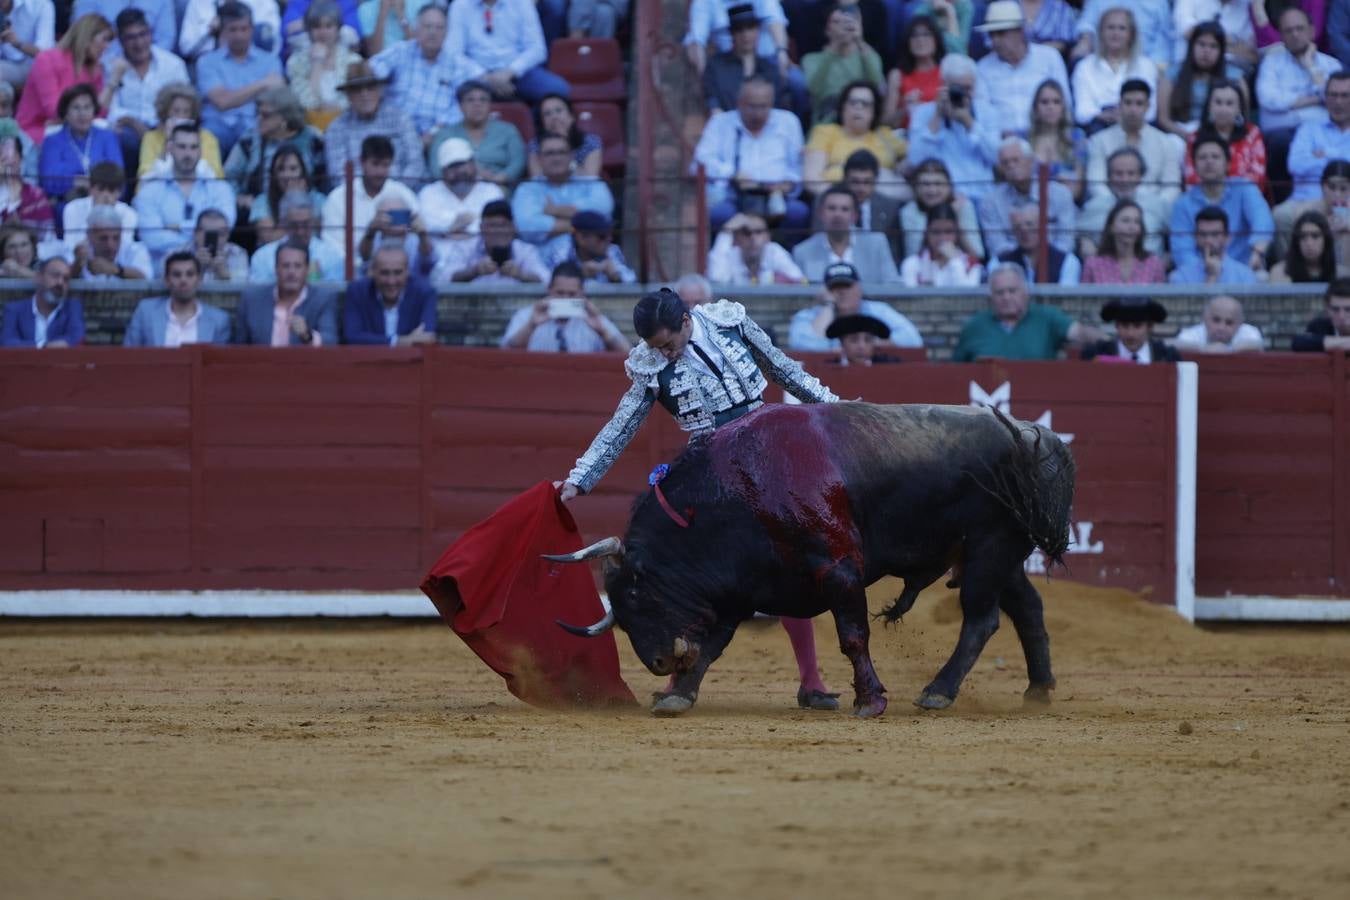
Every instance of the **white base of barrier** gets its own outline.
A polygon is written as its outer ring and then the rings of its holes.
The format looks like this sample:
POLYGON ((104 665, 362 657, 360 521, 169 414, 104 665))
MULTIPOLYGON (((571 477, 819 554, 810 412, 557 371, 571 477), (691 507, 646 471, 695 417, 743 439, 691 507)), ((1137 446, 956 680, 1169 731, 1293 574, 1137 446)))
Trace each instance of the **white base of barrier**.
POLYGON ((1218 621, 1321 622, 1350 622, 1350 600, 1324 599, 1287 599, 1268 597, 1229 596, 1218 598, 1197 597, 1194 602, 1195 620, 1218 621))
POLYGON ((348 617, 388 616, 401 617, 434 617, 438 615, 430 600, 419 592, 391 593, 334 592, 322 593, 273 591, 115 591, 58 590, 54 591, 20 591, 0 593, 0 616, 53 617, 103 617, 182 616, 219 617, 306 617, 315 616, 348 617))

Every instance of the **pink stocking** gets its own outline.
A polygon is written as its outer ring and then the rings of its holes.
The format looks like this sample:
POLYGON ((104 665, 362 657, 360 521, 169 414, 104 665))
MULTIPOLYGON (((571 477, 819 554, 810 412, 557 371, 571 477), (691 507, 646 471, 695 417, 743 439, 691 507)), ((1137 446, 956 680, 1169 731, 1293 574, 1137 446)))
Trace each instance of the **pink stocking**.
POLYGON ((813 623, 811 619, 780 617, 780 621, 789 637, 798 666, 801 687, 808 691, 814 690, 828 692, 819 672, 815 647, 813 623))

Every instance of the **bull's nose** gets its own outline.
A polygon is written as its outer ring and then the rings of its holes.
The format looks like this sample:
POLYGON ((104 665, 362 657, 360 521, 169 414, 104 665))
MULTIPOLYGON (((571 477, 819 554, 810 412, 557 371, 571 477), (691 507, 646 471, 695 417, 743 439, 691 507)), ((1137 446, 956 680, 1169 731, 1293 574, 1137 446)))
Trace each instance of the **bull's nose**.
POLYGON ((668 675, 672 670, 673 662, 662 656, 658 656, 653 659, 650 667, 654 674, 663 675, 668 675))

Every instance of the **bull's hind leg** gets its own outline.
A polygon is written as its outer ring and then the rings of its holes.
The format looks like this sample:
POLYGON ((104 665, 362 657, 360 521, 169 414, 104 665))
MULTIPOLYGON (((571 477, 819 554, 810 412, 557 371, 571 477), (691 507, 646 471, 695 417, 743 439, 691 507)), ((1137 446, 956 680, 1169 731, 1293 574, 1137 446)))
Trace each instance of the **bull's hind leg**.
POLYGON ((1048 704, 1056 682, 1051 669, 1049 639, 1044 623, 1042 598, 1020 568, 1001 597, 1000 605, 1014 625, 1026 659, 1029 684, 1023 699, 1030 704, 1048 704))
POLYGON ((869 646, 870 631, 866 594, 860 579, 852 576, 832 594, 835 599, 832 607, 841 649, 851 662, 854 670, 853 684, 855 692, 854 715, 861 717, 873 717, 881 715, 886 708, 885 689, 877 677, 870 655, 869 646))
POLYGON ((965 563, 959 597, 963 618, 957 645, 952 655, 934 679, 914 702, 917 706, 927 709, 945 709, 953 703, 963 682, 990 638, 999 628, 999 600, 1007 586, 1009 570, 1015 566, 1020 572, 1020 563, 1012 560, 1006 546, 1000 546, 998 540, 990 540, 964 553, 965 563))

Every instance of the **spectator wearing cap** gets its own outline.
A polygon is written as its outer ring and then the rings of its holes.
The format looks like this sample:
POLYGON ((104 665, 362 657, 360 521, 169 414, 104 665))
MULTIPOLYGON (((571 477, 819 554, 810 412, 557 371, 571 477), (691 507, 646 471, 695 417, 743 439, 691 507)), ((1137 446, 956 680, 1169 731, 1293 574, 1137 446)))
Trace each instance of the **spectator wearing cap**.
MULTIPOLYGON (((492 115, 492 93, 483 82, 471 80, 459 85, 456 94, 463 116, 459 123, 440 128, 431 143, 428 158, 435 164, 439 149, 448 139, 456 138, 466 141, 471 149, 479 179, 509 189, 515 186, 525 172, 526 162, 525 142, 514 125, 492 115)), ((443 166, 435 165, 438 172, 443 166)))
POLYGON ((388 93, 390 102, 410 114, 424 144, 429 144, 440 127, 457 123, 463 118, 453 89, 462 77, 458 72, 458 58, 446 40, 447 15, 444 7, 430 3, 416 14, 413 38, 387 48, 370 60, 371 67, 377 75, 393 78, 388 93))
POLYGON ((1210 206, 1218 207, 1225 213, 1226 231, 1232 236, 1226 250, 1236 261, 1247 265, 1255 272, 1265 268, 1265 252, 1273 236, 1274 224, 1270 210, 1255 184, 1245 178, 1229 177, 1229 148, 1225 141, 1211 131, 1199 134, 1192 148, 1192 160, 1200 182, 1183 193, 1173 206, 1169 226, 1173 261, 1180 266, 1199 261, 1201 255, 1197 247, 1196 222, 1201 211, 1210 206))
POLYGON ((120 200, 125 188, 125 177, 121 166, 114 162, 105 161, 95 164, 90 171, 90 195, 67 203, 63 210, 62 233, 65 243, 73 251, 74 246, 84 239, 88 216, 93 206, 110 206, 115 208, 123 224, 124 240, 133 240, 138 222, 138 216, 134 208, 120 200))
MULTIPOLYGON (((419 210, 419 204, 413 191, 403 184, 389 177, 393 168, 395 148, 387 137, 373 135, 365 138, 362 145, 360 174, 353 186, 352 224, 355 234, 360 234, 369 226, 381 202, 387 199, 397 199, 416 216, 419 210)), ((342 184, 329 193, 323 207, 323 237, 336 244, 342 242, 347 212, 346 189, 342 184)))
POLYGON ((960 287, 975 286, 981 283, 984 273, 983 267, 978 259, 961 249, 958 242, 958 214, 951 205, 942 202, 928 211, 923 246, 920 252, 905 259, 900 268, 901 281, 908 287, 960 287))
POLYGON ((1071 252, 1066 252, 1052 245, 1047 248, 1047 258, 1045 278, 1038 278, 1036 267, 1039 259, 1040 237, 1038 207, 1028 203, 1013 208, 1010 214, 1010 223, 1015 245, 999 254, 991 266, 991 271, 1010 263, 1019 265, 1030 281, 1061 285, 1075 285, 1080 282, 1082 267, 1080 260, 1071 252))
POLYGON ((1167 311, 1160 303, 1150 297, 1133 296, 1113 299, 1104 304, 1101 310, 1102 321, 1115 326, 1116 337, 1103 339, 1086 345, 1082 352, 1082 359, 1113 358, 1144 364, 1159 362, 1177 362, 1181 358, 1175 349, 1153 335, 1154 327, 1167 319, 1167 311))
POLYGON ((1173 0, 1129 0, 1128 5, 1121 0, 1088 0, 1083 5, 1077 21, 1078 40, 1069 53, 1072 60, 1080 60, 1089 55, 1095 47, 1100 48, 1103 44, 1099 26, 1104 13, 1114 8, 1129 8, 1135 21, 1142 55, 1160 68, 1172 62, 1174 47, 1173 0))
MULTIPOLYGON (((1169 276, 1169 282, 1176 284, 1254 284, 1257 280, 1252 268, 1247 262, 1233 257, 1229 250, 1232 241, 1227 212, 1218 206, 1206 206, 1196 214, 1192 228, 1187 229, 1186 242, 1187 254, 1183 257, 1173 254, 1178 264, 1169 276)), ((1174 248, 1179 242, 1174 230, 1174 248)), ((1173 229, 1180 223, 1174 219, 1173 229)))
POLYGON ((345 344, 411 346, 436 343, 437 323, 437 295, 430 284, 410 272, 410 259, 402 247, 389 245, 377 250, 371 263, 369 276, 354 281, 348 286, 343 311, 343 334, 345 344))
POLYGON ((857 200, 846 186, 839 184, 830 187, 822 195, 818 205, 821 229, 794 247, 792 253, 794 260, 810 282, 823 280, 826 269, 834 262, 847 262, 853 265, 864 281, 871 283, 898 283, 900 279, 888 240, 883 234, 856 230, 857 214, 857 200))
POLYGON ((580 210, 595 211, 609 218, 614 208, 613 194, 601 179, 573 176, 571 168, 571 148, 566 138, 548 133, 540 139, 539 150, 543 174, 519 185, 512 196, 512 207, 522 238, 540 246, 557 236, 572 233, 572 217, 580 210))
POLYGON ((206 100, 202 113, 202 124, 218 138, 222 154, 227 157, 236 142, 256 121, 256 97, 268 88, 285 86, 285 79, 277 57, 254 46, 253 15, 249 7, 237 0, 228 0, 216 9, 220 27, 220 46, 203 54, 197 62, 196 83, 206 100))
POLYGON ((1025 33, 1026 20, 1018 0, 995 0, 989 4, 984 23, 974 29, 988 34, 992 52, 977 63, 980 92, 992 106, 997 130, 1004 136, 1022 133, 1027 128, 1027 110, 1031 109, 1036 90, 1044 80, 1052 80, 1058 83, 1065 97, 1070 97, 1069 82, 1062 55, 1045 45, 1030 43, 1025 33))
MULTIPOLYGON (((1023 137, 1006 137, 998 150, 999 168, 1004 180, 985 193, 978 203, 979 219, 986 246, 993 257, 1018 246, 1012 229, 1012 210, 1026 205, 1038 206, 1040 186, 1034 175, 1035 160, 1031 146, 1023 137)), ((1073 247, 1076 211, 1071 192, 1060 182, 1053 180, 1048 182, 1047 215, 1048 238, 1052 245, 1064 252, 1071 252, 1073 247)))
POLYGON ((542 283, 549 277, 549 269, 542 263, 537 247, 518 238, 511 204, 504 199, 491 201, 483 207, 480 219, 480 232, 477 238, 457 242, 451 246, 449 256, 439 263, 455 282, 492 283, 542 283))
POLYGON ((1341 278, 1333 281, 1328 285, 1325 296, 1325 314, 1309 321, 1304 333, 1293 336, 1291 348, 1295 352, 1312 352, 1343 353, 1350 352, 1350 279, 1341 278))
POLYGON ((1211 298, 1206 304, 1202 316, 1202 321, 1179 331, 1174 340, 1174 345, 1178 350, 1209 354, 1225 354, 1241 352, 1263 351, 1265 346, 1264 338, 1258 328, 1244 321, 1244 310, 1240 301, 1230 295, 1219 295, 1211 298))
POLYGON ((152 176, 142 181, 141 188, 133 202, 139 217, 140 232, 152 256, 156 271, 167 254, 183 244, 195 226, 197 213, 206 209, 216 209, 225 214, 231 226, 235 223, 236 198, 228 182, 214 178, 208 165, 202 161, 200 131, 196 123, 182 123, 174 127, 168 147, 171 163, 166 171, 152 170, 152 176))
POLYGON ((249 281, 256 283, 268 283, 275 280, 278 250, 284 243, 293 242, 308 248, 308 276, 310 281, 342 281, 345 276, 345 263, 343 253, 336 245, 322 239, 319 233, 321 221, 314 209, 310 196, 302 190, 293 190, 284 193, 278 205, 277 216, 283 230, 283 237, 257 248, 250 262, 249 281))
POLYGON ((691 175, 702 165, 707 177, 710 224, 715 232, 737 212, 756 207, 768 215, 770 203, 782 203, 782 227, 793 232, 804 230, 810 221, 810 208, 799 199, 802 176, 801 164, 804 140, 800 122, 794 114, 774 107, 774 88, 770 82, 752 78, 741 85, 736 108, 716 114, 708 120, 695 150, 691 175))
POLYGON ((964 324, 952 357, 955 362, 969 362, 984 358, 999 358, 1029 360, 1053 360, 1067 343, 1082 344, 1103 339, 1107 336, 1101 329, 1075 321, 1057 307, 1031 303, 1026 276, 1021 267, 1011 263, 990 274, 990 308, 975 315, 964 324))
POLYGON ((1278 20, 1281 44, 1273 46, 1262 55, 1255 83, 1256 98, 1260 109, 1260 125, 1266 136, 1268 146, 1280 144, 1275 132, 1290 133, 1305 122, 1325 122, 1328 116, 1323 97, 1329 77, 1343 68, 1340 62, 1333 57, 1318 51, 1310 18, 1303 9, 1291 4, 1280 13, 1278 20))
POLYGON ((891 330, 885 323, 872 316, 864 314, 838 315, 826 330, 826 338, 839 341, 841 353, 837 363, 841 365, 868 366, 901 362, 900 358, 877 351, 890 337, 891 330))
MULTIPOLYGON (((141 138, 160 123, 155 101, 164 86, 191 81, 182 59, 172 52, 173 16, 171 10, 167 17, 170 25, 168 46, 158 46, 152 42, 152 32, 145 10, 130 6, 117 14, 115 24, 123 55, 108 64, 107 85, 112 94, 106 119, 112 124, 121 145, 126 171, 134 171, 138 166, 141 138)), ((163 19, 166 4, 149 4, 163 19)))
POLYGON ((455 244, 471 240, 479 234, 481 212, 488 203, 503 199, 504 195, 500 186, 479 179, 477 165, 469 142, 462 138, 448 138, 436 148, 437 166, 441 179, 423 187, 418 194, 422 222, 431 238, 438 265, 431 278, 438 282, 450 280, 452 273, 444 269, 456 256, 452 249, 455 244))
POLYGON ((895 243, 900 239, 899 215, 901 200, 876 191, 880 169, 876 156, 866 149, 860 149, 851 154, 846 160, 843 167, 843 182, 853 194, 858 207, 858 228, 863 231, 870 231, 884 234, 889 242, 895 243))
POLYGON ((748 79, 758 78, 774 85, 775 106, 786 109, 788 97, 785 79, 775 57, 759 55, 760 32, 760 18, 751 4, 738 4, 727 9, 731 42, 731 49, 713 54, 708 60, 702 76, 705 101, 709 115, 736 108, 740 86, 748 79))
POLYGON ((572 216, 572 234, 560 235, 547 243, 540 254, 544 264, 552 270, 565 261, 578 265, 587 286, 637 282, 636 274, 627 265, 622 249, 612 240, 613 223, 609 216, 593 210, 580 210, 572 216))
POLYGON ((70 265, 60 256, 48 258, 37 264, 34 280, 34 293, 31 297, 5 303, 3 314, 3 327, 0 331, 0 347, 14 347, 58 348, 77 345, 83 342, 85 331, 82 306, 79 300, 69 297, 70 265))
POLYGON ((827 336, 826 331, 837 317, 864 314, 882 321, 890 329, 889 342, 899 347, 922 347, 924 342, 918 330, 909 319, 886 303, 864 299, 863 290, 858 271, 851 263, 837 262, 827 267, 824 273, 825 288, 817 305, 800 310, 790 319, 788 341, 790 349, 812 351, 837 349, 840 342, 827 336))
POLYGON ((564 261, 554 268, 550 274, 547 297, 514 312, 498 345, 507 349, 522 349, 539 352, 590 353, 605 351, 628 352, 632 346, 612 320, 602 314, 585 295, 583 271, 573 263, 564 261))
POLYGON ((459 62, 458 77, 477 79, 487 84, 498 98, 507 99, 517 96, 532 105, 551 92, 569 97, 571 89, 565 80, 545 68, 547 53, 537 10, 532 0, 458 0, 451 4, 445 48, 451 58, 459 62))
POLYGON ((123 222, 115 208, 108 206, 93 206, 88 216, 85 239, 73 247, 72 277, 94 280, 145 280, 155 277, 150 254, 143 244, 123 238, 123 222))
POLYGON ((910 143, 906 164, 914 171, 930 160, 942 163, 949 174, 949 182, 970 200, 978 200, 993 184, 993 168, 998 161, 1000 135, 998 113, 985 94, 986 87, 977 78, 975 64, 966 56, 946 55, 939 66, 942 82, 935 101, 912 107, 908 132, 910 143))
POLYGON ((0 82, 21 88, 26 81, 34 59, 40 52, 50 49, 55 45, 55 4, 39 0, 13 0, 8 13, 10 39, 0 42, 0 82))
POLYGON ((188 252, 175 252, 166 259, 164 279, 168 297, 147 298, 140 301, 134 311, 124 336, 123 347, 154 347, 175 348, 198 343, 223 345, 230 343, 232 330, 229 314, 200 299, 198 293, 201 282, 200 264, 194 255, 188 252))
POLYGON ((1172 203, 1181 192, 1182 167, 1177 139, 1148 123, 1147 118, 1152 88, 1143 80, 1131 79, 1122 84, 1119 95, 1117 122, 1093 135, 1088 142, 1087 190, 1090 197, 1097 198, 1112 193, 1106 163, 1118 149, 1129 147, 1135 151, 1142 162, 1141 175, 1145 186, 1154 189, 1150 192, 1163 206, 1172 203))
MULTIPOLYGON (((730 10, 733 5, 721 0, 691 0, 688 11, 688 29, 683 39, 686 56, 700 77, 707 66, 707 51, 710 45, 716 53, 731 50, 733 40, 730 29, 730 10)), ((756 48, 756 55, 774 60, 779 67, 780 75, 786 77, 791 65, 789 55, 788 20, 780 0, 751 0, 751 6, 760 25, 759 42, 756 48)))
POLYGON ((395 146, 393 177, 409 187, 417 188, 425 181, 426 170, 423 154, 424 147, 410 116, 395 104, 386 100, 385 91, 389 78, 375 75, 368 62, 362 61, 348 67, 345 81, 337 87, 348 96, 348 109, 330 124, 324 135, 325 158, 329 175, 337 185, 343 180, 347 161, 356 164, 358 175, 360 152, 366 138, 375 135, 387 137, 395 146))
POLYGON ((1288 169, 1295 182, 1292 198, 1296 200, 1309 200, 1317 198, 1319 182, 1328 163, 1334 160, 1350 160, 1350 70, 1343 70, 1328 76, 1325 86, 1324 95, 1328 116, 1325 121, 1303 123, 1294 135, 1289 152, 1288 169))
POLYGON ((771 239, 769 227, 763 216, 752 213, 738 213, 724 225, 708 254, 707 270, 710 279, 717 284, 744 285, 806 284, 805 275, 787 250, 771 239))

